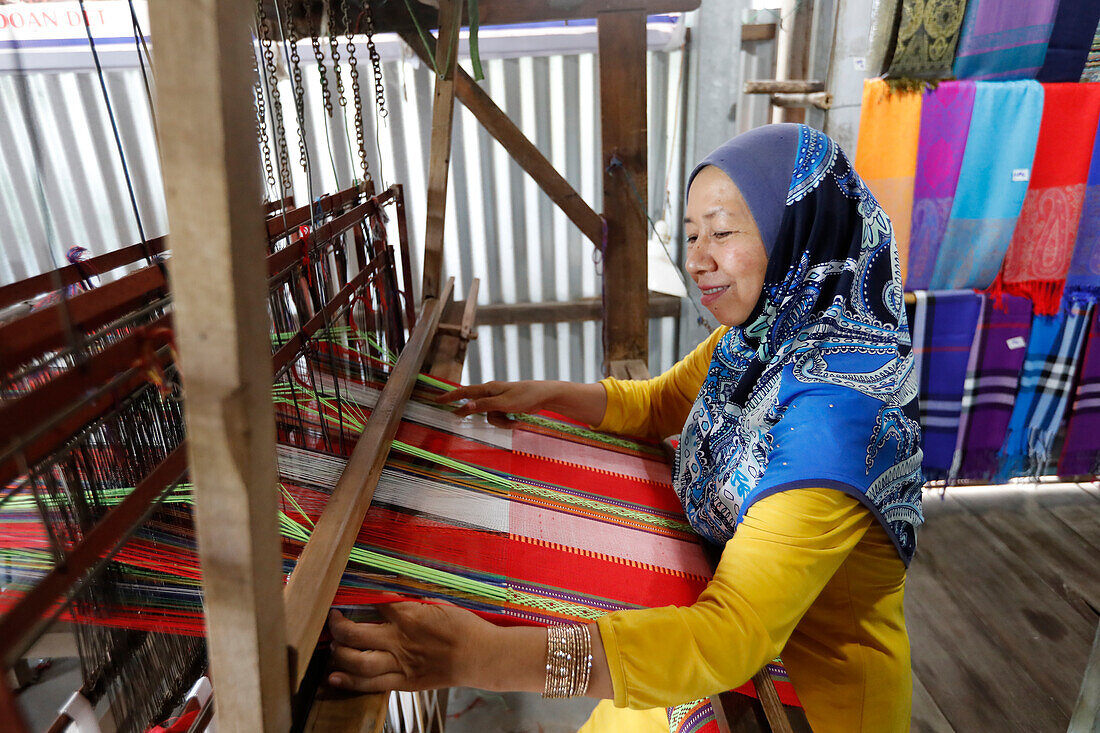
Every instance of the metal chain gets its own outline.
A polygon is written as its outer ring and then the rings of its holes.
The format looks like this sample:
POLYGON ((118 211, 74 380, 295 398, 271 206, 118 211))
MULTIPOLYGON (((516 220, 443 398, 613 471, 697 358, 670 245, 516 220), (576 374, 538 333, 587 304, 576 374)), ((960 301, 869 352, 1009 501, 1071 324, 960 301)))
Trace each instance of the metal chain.
POLYGON ((280 182, 282 186, 282 195, 286 195, 291 187, 291 176, 289 168, 289 152, 283 120, 283 113, 271 32, 264 7, 264 0, 257 0, 257 8, 258 26, 263 53, 275 127, 275 145, 280 169, 280 182))
POLYGON ((333 72, 335 77, 338 96, 338 103, 343 109, 348 104, 345 95, 345 86, 342 78, 340 62, 341 58, 338 37, 333 31, 333 26, 334 10, 332 4, 333 0, 324 0, 326 18, 328 18, 328 35, 333 72))
POLYGON ((290 12, 291 10, 289 0, 282 0, 284 31, 284 36, 289 44, 292 75, 292 89, 294 96, 296 115, 299 127, 298 145, 299 149, 299 160, 303 170, 309 170, 304 127, 305 112, 304 107, 304 86, 297 44, 298 38, 290 12))
MULTIPOLYGON (((348 53, 349 74, 352 81, 352 94, 355 112, 354 117, 354 123, 361 168, 363 172, 363 178, 368 183, 372 182, 366 151, 360 88, 355 45, 353 41, 353 32, 349 22, 348 11, 349 0, 343 0, 342 19, 347 37, 346 49, 348 53)), ((367 8, 369 8, 369 0, 367 0, 367 8)))
POLYGON ((381 61, 374 41, 375 29, 370 0, 366 0, 364 7, 367 27, 367 36, 368 54, 372 65, 375 87, 375 100, 379 115, 383 118, 387 117, 388 111, 385 106, 385 100, 381 61))
MULTIPOLYGON (((321 47, 318 32, 314 32, 314 28, 311 25, 311 42, 319 73, 323 104, 328 115, 331 117, 333 113, 333 107, 331 93, 329 87, 323 53, 321 47)), ((318 19, 318 27, 320 24, 320 19, 318 19)))
POLYGON ((267 111, 260 72, 254 52, 252 58, 253 71, 256 75, 254 83, 257 129, 257 136, 260 143, 265 173, 268 186, 274 191, 276 184, 271 157, 270 138, 267 127, 267 111))

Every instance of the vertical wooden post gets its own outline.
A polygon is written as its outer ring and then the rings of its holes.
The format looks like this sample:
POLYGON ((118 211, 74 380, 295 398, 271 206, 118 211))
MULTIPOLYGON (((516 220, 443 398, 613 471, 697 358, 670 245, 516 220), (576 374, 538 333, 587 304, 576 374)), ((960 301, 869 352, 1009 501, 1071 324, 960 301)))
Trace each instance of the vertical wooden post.
POLYGON ((282 554, 277 522, 275 438, 265 262, 266 243, 252 101, 249 23, 255 8, 245 0, 154 0, 150 8, 156 55, 161 152, 171 233, 174 315, 186 404, 186 419, 211 668, 216 685, 216 720, 219 731, 285 731, 290 726, 289 679, 282 590, 282 554))
POLYGON ((458 32, 461 25, 462 0, 439 0, 439 36, 436 46, 435 65, 442 75, 435 78, 432 118, 432 127, 428 177, 427 210, 421 301, 440 295, 443 257, 442 253, 447 196, 449 163, 451 150, 454 104, 454 79, 458 53, 458 32))
POLYGON ((644 10, 601 13, 597 15, 601 108, 603 187, 603 213, 607 228, 607 239, 603 259, 603 317, 604 373, 609 374, 611 362, 626 360, 648 361, 647 203, 646 16, 644 10))

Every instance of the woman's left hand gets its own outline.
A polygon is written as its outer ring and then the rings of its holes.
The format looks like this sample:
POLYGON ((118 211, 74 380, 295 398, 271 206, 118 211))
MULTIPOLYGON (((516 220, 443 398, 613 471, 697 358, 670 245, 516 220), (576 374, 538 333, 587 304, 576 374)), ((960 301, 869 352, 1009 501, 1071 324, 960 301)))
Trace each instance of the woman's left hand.
POLYGON ((472 686, 477 684, 478 652, 486 650, 489 636, 496 627, 472 613, 455 606, 405 602, 377 606, 384 623, 354 623, 335 610, 329 612, 328 626, 334 638, 332 659, 334 670, 327 679, 334 687, 362 692, 377 692, 395 690, 415 691, 461 685, 472 686))

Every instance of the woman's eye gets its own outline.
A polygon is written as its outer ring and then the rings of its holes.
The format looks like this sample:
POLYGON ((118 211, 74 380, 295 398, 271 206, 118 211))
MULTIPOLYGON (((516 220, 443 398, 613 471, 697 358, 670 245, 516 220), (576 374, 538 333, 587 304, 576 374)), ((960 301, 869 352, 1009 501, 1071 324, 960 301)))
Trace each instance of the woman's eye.
POLYGON ((697 239, 697 235, 691 235, 687 237, 686 242, 689 244, 693 244, 697 239))
POLYGON ((714 235, 717 238, 723 238, 733 233, 730 231, 718 231, 720 232, 715 232, 714 235))

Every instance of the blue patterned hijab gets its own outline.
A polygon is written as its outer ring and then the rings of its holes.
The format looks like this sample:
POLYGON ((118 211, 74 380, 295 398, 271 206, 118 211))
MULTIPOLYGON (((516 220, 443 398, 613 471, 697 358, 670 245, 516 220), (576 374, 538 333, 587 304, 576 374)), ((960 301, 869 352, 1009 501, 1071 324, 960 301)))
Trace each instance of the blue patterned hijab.
POLYGON ((920 435, 911 342, 905 314, 898 256, 889 219, 833 140, 805 125, 769 125, 736 137, 712 153, 692 174, 709 164, 721 168, 741 189, 762 235, 769 257, 762 296, 743 326, 731 328, 718 342, 706 377, 682 433, 674 471, 675 486, 690 522, 698 533, 720 546, 730 539, 748 508, 757 500, 781 491, 809 487, 838 489, 862 501, 881 522, 907 564, 914 554, 916 528, 922 523, 920 435))

